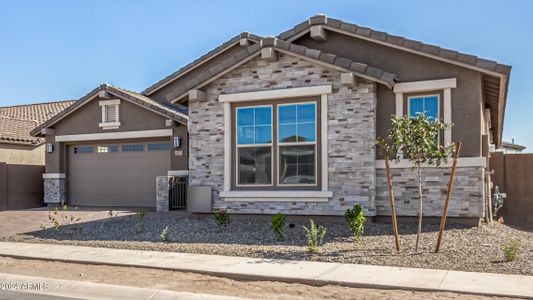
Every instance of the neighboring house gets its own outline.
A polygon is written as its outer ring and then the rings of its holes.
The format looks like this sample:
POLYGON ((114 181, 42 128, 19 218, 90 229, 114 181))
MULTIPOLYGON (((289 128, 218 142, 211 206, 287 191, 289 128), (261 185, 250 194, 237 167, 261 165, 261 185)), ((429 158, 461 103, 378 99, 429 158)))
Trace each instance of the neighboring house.
POLYGON ((496 152, 502 152, 505 154, 515 154, 522 153, 526 148, 527 147, 517 144, 515 144, 513 138, 512 142, 509 142, 503 141, 501 145, 501 148, 497 149, 496 152))
MULTIPOLYGON (((463 142, 449 215, 455 217, 480 218, 484 211, 484 180, 489 144, 500 146, 510 66, 362 27, 318 14, 274 38, 263 38, 246 32, 237 36, 150 87, 140 94, 107 85, 100 86, 65 111, 34 130, 33 135, 46 137, 46 142, 54 145, 54 152, 46 155, 45 202, 56 203, 64 199, 78 205, 155 206, 155 176, 188 174, 189 186, 208 186, 212 188, 212 208, 227 207, 234 213, 267 214, 280 212, 304 215, 340 215, 355 204, 361 204, 368 216, 385 216, 390 214, 384 162, 374 149, 375 138, 387 135, 391 115, 412 115, 422 111, 456 125, 440 136, 442 143, 463 142), (181 137, 181 145, 173 145, 174 137, 181 137)), ((392 165, 398 214, 402 216, 416 216, 418 207, 415 174, 406 160, 392 165)), ((426 193, 424 212, 426 216, 440 216, 451 164, 423 169, 426 193)), ((158 184, 160 195, 168 192, 167 186, 158 184)))
POLYGON ((60 101, 56 102, 0 107, 0 162, 12 164, 35 165, 45 165, 45 159, 44 138, 30 136, 30 131, 67 107, 75 101, 60 101))

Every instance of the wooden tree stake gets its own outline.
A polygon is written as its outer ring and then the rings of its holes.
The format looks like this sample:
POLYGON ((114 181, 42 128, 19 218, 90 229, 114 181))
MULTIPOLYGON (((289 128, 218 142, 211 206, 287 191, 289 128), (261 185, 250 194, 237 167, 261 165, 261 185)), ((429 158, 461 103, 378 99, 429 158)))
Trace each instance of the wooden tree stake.
POLYGON ((455 143, 455 150, 454 157, 452 165, 452 170, 450 176, 446 198, 441 219, 438 238, 436 246, 435 253, 439 253, 443 233, 445 226, 449 204, 453 187, 456 169, 457 163, 461 148, 461 141, 455 143))
POLYGON ((384 156, 386 167, 388 185, 390 202, 392 219, 393 230, 395 239, 396 247, 396 248, 399 253, 400 249, 400 244, 399 240, 397 223, 396 214, 395 203, 393 189, 392 181, 392 177, 390 169, 389 160, 388 149, 385 150, 384 156))

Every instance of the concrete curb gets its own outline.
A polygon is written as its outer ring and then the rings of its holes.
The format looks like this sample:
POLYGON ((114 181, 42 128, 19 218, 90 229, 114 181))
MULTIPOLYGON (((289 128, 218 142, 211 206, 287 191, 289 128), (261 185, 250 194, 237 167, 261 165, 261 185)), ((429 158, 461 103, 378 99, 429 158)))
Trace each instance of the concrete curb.
POLYGON ((393 289, 440 292, 454 292, 493 296, 502 296, 524 298, 533 298, 533 276, 495 274, 426 269, 316 262, 265 259, 197 254, 133 250, 57 245, 0 242, 0 256, 7 256, 22 259, 33 259, 85 264, 105 265, 148 268, 196 273, 242 280, 263 280, 305 284, 317 286, 334 285, 362 288, 393 289))

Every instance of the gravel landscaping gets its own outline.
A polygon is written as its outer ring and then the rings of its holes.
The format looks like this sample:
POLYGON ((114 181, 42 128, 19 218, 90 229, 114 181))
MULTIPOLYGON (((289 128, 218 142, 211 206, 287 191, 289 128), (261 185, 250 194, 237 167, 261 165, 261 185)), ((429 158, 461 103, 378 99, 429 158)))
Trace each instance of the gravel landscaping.
POLYGON ((533 232, 518 230, 501 224, 485 225, 478 228, 461 225, 448 225, 445 234, 440 254, 433 253, 438 232, 438 224, 426 224, 423 229, 420 251, 415 255, 416 224, 399 224, 402 252, 396 253, 390 224, 378 223, 367 223, 365 232, 360 241, 355 242, 351 237, 347 226, 343 223, 321 222, 328 230, 324 243, 318 253, 310 254, 307 249, 305 235, 302 225, 309 225, 301 221, 293 222, 290 217, 285 228, 285 240, 280 242, 276 241, 269 220, 233 219, 228 227, 219 229, 213 218, 173 217, 148 212, 142 220, 136 215, 114 217, 62 227, 58 230, 48 229, 1 238, 5 241, 63 244, 144 250, 168 251, 284 259, 399 266, 406 267, 443 269, 529 275, 533 275, 533 232), (520 244, 520 252, 517 260, 513 262, 506 262, 501 248, 511 237, 520 244), (169 243, 160 242, 160 234, 168 225, 169 243))

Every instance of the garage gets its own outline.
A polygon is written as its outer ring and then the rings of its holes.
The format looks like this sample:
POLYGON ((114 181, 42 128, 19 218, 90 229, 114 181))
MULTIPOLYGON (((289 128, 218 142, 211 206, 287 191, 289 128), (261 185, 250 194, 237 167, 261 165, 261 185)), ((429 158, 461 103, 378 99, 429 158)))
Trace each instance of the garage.
POLYGON ((70 204, 77 206, 104 206, 127 207, 155 207, 156 189, 155 180, 156 176, 166 176, 170 165, 170 152, 171 146, 168 141, 157 141, 141 142, 137 140, 132 142, 114 143, 76 144, 68 146, 68 179, 67 186, 70 204))

